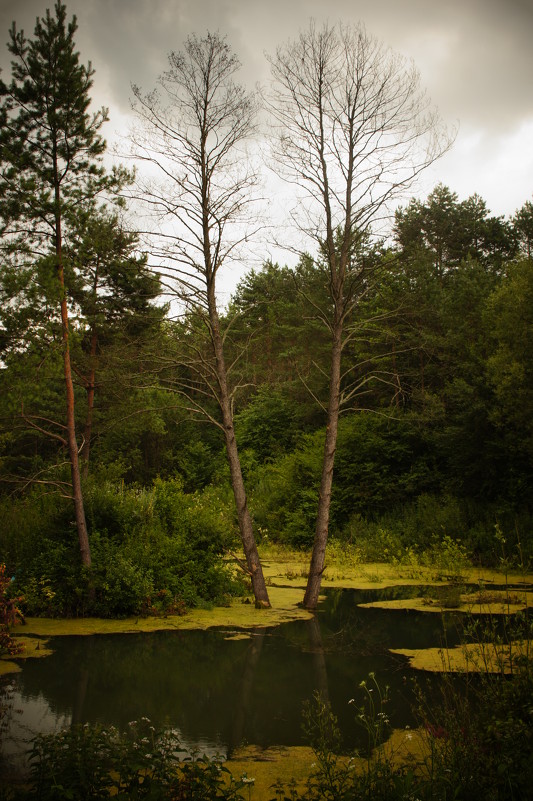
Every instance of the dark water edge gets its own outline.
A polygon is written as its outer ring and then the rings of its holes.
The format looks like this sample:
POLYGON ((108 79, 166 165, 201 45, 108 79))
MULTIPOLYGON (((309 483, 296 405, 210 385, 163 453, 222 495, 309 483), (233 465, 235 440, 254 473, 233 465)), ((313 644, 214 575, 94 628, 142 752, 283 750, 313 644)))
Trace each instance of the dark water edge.
POLYGON ((339 721, 345 748, 365 748, 367 735, 357 721, 357 709, 364 700, 360 684, 373 672, 383 693, 388 686, 389 701, 385 709, 393 728, 417 725, 413 713, 413 681, 424 684, 428 693, 439 680, 411 670, 406 658, 388 653, 390 648, 419 648, 457 644, 462 638, 462 615, 359 608, 360 602, 420 595, 420 587, 396 587, 384 591, 328 590, 316 616, 308 621, 295 621, 267 629, 251 630, 246 639, 234 639, 237 630, 171 631, 149 633, 60 637, 50 640, 55 653, 43 659, 26 660, 21 673, 6 677, 4 688, 8 687, 9 707, 1 742, 4 765, 19 761, 36 733, 56 731, 73 723, 98 723, 125 728, 130 721, 147 716, 156 728, 174 728, 186 750, 227 757, 241 744, 294 746, 306 743, 302 729, 302 706, 318 691, 328 700, 339 721))

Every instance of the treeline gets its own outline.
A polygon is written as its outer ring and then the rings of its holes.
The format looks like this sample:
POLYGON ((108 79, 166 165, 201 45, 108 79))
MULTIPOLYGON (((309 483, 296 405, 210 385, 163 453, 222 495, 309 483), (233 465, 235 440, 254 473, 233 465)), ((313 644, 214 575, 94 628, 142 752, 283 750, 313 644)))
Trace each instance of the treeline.
MULTIPOLYGON (((531 425, 527 418, 531 380, 527 354, 531 348, 531 299, 532 264, 529 257, 533 205, 528 202, 511 222, 490 216, 484 203, 477 195, 462 203, 446 187, 438 186, 424 203, 415 200, 396 214, 394 246, 373 255, 380 264, 347 325, 350 341, 343 355, 343 415, 340 426, 332 505, 332 526, 337 535, 355 538, 369 521, 402 516, 402 508, 412 522, 404 544, 420 543, 424 536, 445 532, 467 541, 474 551, 487 555, 495 545, 493 526, 499 523, 528 539, 528 524, 518 525, 520 515, 529 521, 532 454, 531 425)), ((293 272, 271 265, 245 279, 233 303, 243 310, 253 298, 250 329, 261 332, 248 360, 249 382, 261 385, 237 413, 236 428, 250 461, 258 523, 295 543, 308 545, 316 497, 316 480, 322 439, 320 402, 325 398, 327 337, 316 326, 315 310, 320 304, 320 266, 308 259, 293 272)))
MULTIPOLYGON (((350 341, 343 355, 343 399, 331 510, 331 535, 360 547, 367 558, 399 558, 408 550, 423 551, 447 535, 466 547, 472 556, 496 565, 503 556, 526 559, 531 550, 531 500, 533 443, 531 362, 533 319, 533 261, 527 257, 533 225, 533 205, 528 202, 512 221, 491 217, 479 196, 462 203, 446 188, 438 185, 425 202, 414 201, 397 212, 393 245, 367 254, 379 265, 347 325, 350 341)), ((106 583, 113 581, 108 611, 119 614, 142 608, 142 599, 169 587, 170 580, 142 583, 137 550, 153 524, 146 498, 158 498, 164 486, 186 507, 199 504, 206 518, 189 537, 185 512, 175 513, 161 544, 178 585, 180 570, 170 555, 171 536, 202 544, 195 555, 198 576, 204 569, 198 555, 230 547, 235 529, 225 454, 218 429, 194 418, 195 403, 205 405, 204 388, 184 366, 183 351, 206 349, 204 332, 193 314, 172 322, 154 305, 152 314, 108 315, 93 363, 95 388, 91 407, 84 380, 89 343, 80 320, 73 351, 79 430, 87 432, 87 416, 93 412, 85 463, 89 534, 106 583), (129 552, 116 557, 117 540, 129 552), (218 517, 226 530, 211 530, 218 517)), ((234 368, 230 373, 235 404, 235 426, 258 539, 307 548, 312 545, 324 435, 328 337, 316 318, 316 308, 326 301, 320 260, 308 256, 293 269, 268 263, 242 280, 222 320, 234 368)), ((60 417, 64 401, 59 367, 54 362, 53 342, 31 337, 12 354, 4 350, 5 366, 1 374, 4 429, 2 435, 3 542, 15 571, 35 562, 35 544, 43 548, 36 581, 25 592, 38 610, 53 582, 51 548, 64 583, 64 563, 78 570, 72 541, 69 506, 48 495, 49 485, 34 482, 68 480, 53 443, 30 421, 60 417)), ((169 597, 199 602, 194 593, 176 585, 169 597)), ((78 613, 86 607, 66 599, 59 608, 78 613)), ((224 588, 203 595, 220 600, 224 588)), ((214 400, 209 414, 218 415, 214 400)))
MULTIPOLYGON (((256 176, 235 177, 238 148, 253 128, 254 101, 231 81, 238 63, 221 37, 189 38, 183 58, 171 55, 166 89, 182 117, 135 88, 138 114, 161 133, 178 168, 171 189, 144 188, 143 200, 181 225, 148 258, 128 217, 123 197, 135 178, 121 167, 107 173, 102 164, 104 112, 88 113, 92 69, 81 66, 74 48, 75 21, 67 25, 65 7, 58 2, 28 41, 13 26, 9 48, 15 60, 11 84, 1 83, 0 129, 2 256, 0 275, 0 452, 1 554, 32 612, 126 614, 221 600, 239 589, 220 559, 238 532, 257 601, 269 605, 255 543, 266 540, 321 550, 329 534, 356 545, 367 558, 399 558, 431 548, 436 539, 451 538, 480 560, 526 559, 531 550, 532 423, 533 203, 527 202, 509 221, 492 215, 478 194, 462 201, 445 186, 397 210, 390 238, 382 241, 372 233, 372 218, 390 198, 388 189, 376 200, 383 170, 397 168, 395 151, 365 186, 353 171, 353 137, 344 163, 339 127, 344 109, 334 109, 329 136, 313 155, 314 131, 306 133, 328 219, 312 253, 303 253, 294 269, 268 262, 245 276, 225 310, 217 307, 216 276, 241 240, 226 240, 256 176), (339 198, 358 194, 364 199, 357 213, 351 201, 332 212, 339 198), (205 69, 221 93, 201 95, 205 69), (326 172, 347 184, 330 196, 326 172), (51 71, 55 95, 49 103, 51 71), (167 306, 169 285, 175 299, 167 306)), ((318 42, 345 56, 364 41, 343 31, 311 28, 299 44, 318 42)), ((293 54, 271 63, 282 88, 293 54)), ((383 108, 375 110, 364 142, 370 141, 383 108)), ((287 105, 280 104, 277 122, 292 124, 287 105)), ((295 170, 302 149, 283 151, 295 170)), ((388 103, 402 96, 403 86, 394 81, 388 103)), ((369 164, 380 158, 381 144, 370 145, 369 164)), ((372 68, 383 69, 383 53, 377 48, 372 68)), ((158 148, 142 143, 154 165, 158 148)), ((321 581, 320 556, 311 571, 321 581)), ((410 183, 408 178, 394 186, 398 193, 410 183)))

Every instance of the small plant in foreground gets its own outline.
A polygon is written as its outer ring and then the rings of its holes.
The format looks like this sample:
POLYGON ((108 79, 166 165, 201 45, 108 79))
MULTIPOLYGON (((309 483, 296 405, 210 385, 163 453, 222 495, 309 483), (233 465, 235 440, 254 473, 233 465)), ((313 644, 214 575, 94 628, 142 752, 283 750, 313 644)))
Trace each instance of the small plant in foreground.
POLYGON ((145 798, 154 801, 238 801, 249 784, 245 779, 235 780, 219 762, 205 758, 187 757, 183 751, 176 733, 171 730, 157 732, 147 717, 130 723, 126 731, 120 732, 114 727, 104 727, 100 725, 79 724, 55 734, 36 736, 30 755, 31 769, 29 787, 12 792, 13 801, 35 799, 39 801, 89 801, 93 799, 138 799, 145 798))
POLYGON ((366 762, 341 754, 340 744, 341 740, 337 720, 329 705, 318 692, 304 708, 304 731, 314 751, 316 762, 304 792, 298 794, 293 784, 285 788, 279 781, 274 787, 277 801, 357 801, 365 799, 376 801, 397 801, 411 798, 413 786, 413 773, 404 766, 396 766, 390 756, 383 749, 383 744, 390 732, 390 725, 384 707, 388 701, 388 690, 382 691, 373 673, 368 679, 360 684, 362 699, 359 705, 354 698, 347 702, 354 705, 357 712, 357 722, 364 727, 368 735, 368 752, 366 762))
MULTIPOLYGON (((358 685, 363 694, 363 703, 358 708, 357 720, 367 733, 367 754, 369 761, 373 752, 381 747, 391 732, 390 722, 385 708, 389 701, 389 686, 382 690, 373 672, 368 675, 368 681, 364 680, 358 685)), ((355 703, 355 699, 351 699, 349 703, 355 703)))

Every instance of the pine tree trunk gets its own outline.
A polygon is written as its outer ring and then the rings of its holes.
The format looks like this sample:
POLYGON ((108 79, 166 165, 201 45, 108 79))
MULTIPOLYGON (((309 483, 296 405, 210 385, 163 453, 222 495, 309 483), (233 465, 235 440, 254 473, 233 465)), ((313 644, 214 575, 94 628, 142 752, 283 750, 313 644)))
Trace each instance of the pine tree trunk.
POLYGON ((338 429, 340 398, 341 351, 342 324, 338 323, 334 331, 333 342, 331 354, 329 398, 323 461, 315 535, 308 580, 303 604, 306 609, 314 610, 317 606, 325 560, 325 556, 329 527, 329 521, 333 476, 338 429))
POLYGON ((75 427, 75 403, 70 356, 69 335, 69 324, 62 255, 62 237, 59 196, 59 182, 56 182, 56 241, 57 275, 60 288, 63 353, 64 374, 66 390, 66 417, 67 439, 71 469, 72 495, 74 506, 76 524, 82 561, 84 566, 91 567, 91 556, 82 493, 77 441, 75 427))
MULTIPOLYGON (((72 491, 76 522, 82 562, 88 568, 91 564, 91 557, 82 494, 77 442, 75 430, 74 401, 74 390, 71 370, 68 327, 68 314, 66 300, 63 296, 61 303, 61 310, 63 333, 63 354, 67 407, 67 438, 71 469, 72 491)), ((60 283, 63 279, 61 267, 59 265, 60 283)))

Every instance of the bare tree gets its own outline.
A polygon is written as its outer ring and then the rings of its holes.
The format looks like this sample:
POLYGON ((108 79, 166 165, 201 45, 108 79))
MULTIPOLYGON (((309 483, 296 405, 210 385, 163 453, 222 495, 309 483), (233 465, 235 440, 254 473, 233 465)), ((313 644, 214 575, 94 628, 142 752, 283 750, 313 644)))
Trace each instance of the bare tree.
POLYGON ((297 202, 292 216, 300 231, 314 242, 327 268, 328 302, 314 311, 329 331, 331 346, 326 431, 315 536, 304 606, 312 610, 317 605, 325 558, 339 415, 342 399, 341 355, 351 335, 346 324, 368 282, 368 263, 357 256, 360 239, 390 213, 391 202, 406 191, 423 169, 427 168, 451 145, 451 139, 420 87, 419 75, 415 67, 368 35, 362 25, 351 27, 325 25, 319 29, 312 21, 307 31, 278 49, 275 56, 269 58, 273 82, 267 101, 272 114, 275 137, 272 163, 280 176, 295 186, 297 202))
POLYGON ((173 371, 172 389, 187 397, 192 410, 203 414, 223 431, 247 568, 257 603, 270 607, 268 595, 254 537, 234 430, 232 400, 224 349, 225 332, 222 328, 217 306, 216 281, 222 266, 237 258, 242 247, 250 235, 252 188, 256 183, 256 174, 246 153, 245 144, 255 132, 256 99, 233 80, 240 63, 221 35, 208 33, 204 38, 188 37, 183 53, 172 52, 169 57, 169 69, 160 77, 158 90, 145 94, 134 86, 134 109, 143 124, 132 133, 135 157, 148 163, 150 173, 157 172, 157 178, 140 181, 141 197, 159 226, 150 248, 161 278, 187 310, 189 319, 200 319, 207 333, 210 354, 198 349, 181 362, 182 372, 173 371), (216 398, 221 418, 215 417, 201 401, 203 393, 216 398))

